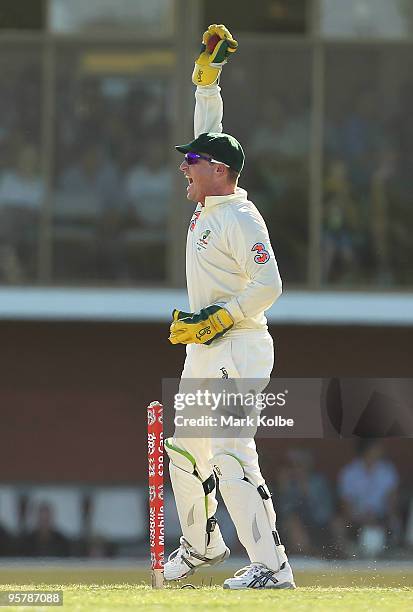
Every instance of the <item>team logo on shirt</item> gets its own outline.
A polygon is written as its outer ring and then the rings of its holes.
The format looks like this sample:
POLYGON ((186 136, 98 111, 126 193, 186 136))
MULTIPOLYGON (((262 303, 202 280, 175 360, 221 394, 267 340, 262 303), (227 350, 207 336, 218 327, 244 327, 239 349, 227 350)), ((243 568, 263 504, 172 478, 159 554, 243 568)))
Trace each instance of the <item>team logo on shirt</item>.
POLYGON ((211 231, 209 230, 205 230, 197 241, 196 246, 197 244, 197 250, 199 251, 202 249, 206 249, 208 245, 209 241, 211 237, 211 231))
POLYGON ((263 243, 255 243, 252 248, 251 251, 257 253, 254 257, 254 261, 258 264, 265 264, 270 259, 270 255, 266 249, 263 243))

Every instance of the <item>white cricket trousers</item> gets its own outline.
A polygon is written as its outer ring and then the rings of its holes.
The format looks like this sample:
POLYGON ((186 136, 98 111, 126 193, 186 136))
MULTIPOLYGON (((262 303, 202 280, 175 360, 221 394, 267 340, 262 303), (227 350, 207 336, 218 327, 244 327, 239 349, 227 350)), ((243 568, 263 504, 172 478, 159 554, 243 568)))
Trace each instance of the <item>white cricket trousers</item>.
MULTIPOLYGON (((274 365, 274 349, 273 340, 267 330, 234 330, 230 336, 224 337, 209 346, 193 344, 187 345, 187 354, 181 378, 196 378, 201 380, 211 378, 223 378, 225 372, 229 378, 258 379, 266 379, 261 389, 254 388, 258 392, 262 392, 268 381, 274 365)), ((198 473, 204 482, 211 474, 212 470, 209 461, 215 454, 227 452, 237 457, 242 464, 247 478, 251 483, 258 487, 265 482, 261 474, 254 438, 184 438, 174 437, 174 444, 180 448, 190 453, 195 459, 198 473)))

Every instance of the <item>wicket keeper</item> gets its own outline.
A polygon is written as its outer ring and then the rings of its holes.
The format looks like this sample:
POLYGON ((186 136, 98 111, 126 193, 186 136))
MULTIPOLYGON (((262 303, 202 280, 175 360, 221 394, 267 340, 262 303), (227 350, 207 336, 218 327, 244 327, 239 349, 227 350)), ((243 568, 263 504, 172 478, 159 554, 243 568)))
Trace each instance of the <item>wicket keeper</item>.
MULTIPOLYGON (((264 313, 281 294, 282 284, 266 225, 258 210, 237 182, 244 165, 244 152, 239 142, 232 136, 222 132, 223 105, 219 85, 220 70, 239 45, 224 25, 211 25, 203 36, 201 55, 196 59, 192 80, 196 86, 194 124, 195 140, 175 148, 185 156, 179 168, 188 181, 187 198, 197 204, 187 234, 186 263, 187 283, 191 313, 174 310, 169 339, 171 343, 188 345, 182 378, 200 378, 269 379, 274 363, 273 341, 269 333, 264 313)), ((169 457, 170 475, 183 535, 178 549, 171 554, 164 568, 165 580, 176 580, 191 575, 198 567, 219 564, 230 555, 214 515, 217 507, 215 473, 219 478, 219 488, 240 540, 247 552, 251 563, 223 582, 226 589, 267 588, 295 589, 293 574, 276 528, 276 517, 270 493, 261 474, 254 440, 245 438, 217 439, 187 439, 175 437, 165 440, 165 449, 169 457)))

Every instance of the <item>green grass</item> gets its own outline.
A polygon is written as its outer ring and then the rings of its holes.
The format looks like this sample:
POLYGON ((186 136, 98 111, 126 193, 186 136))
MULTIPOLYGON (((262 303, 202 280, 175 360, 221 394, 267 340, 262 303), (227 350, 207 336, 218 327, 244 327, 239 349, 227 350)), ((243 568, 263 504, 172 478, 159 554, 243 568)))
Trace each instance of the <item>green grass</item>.
MULTIPOLYGON (((97 567, 64 567, 42 566, 0 568, 0 589, 9 584, 37 584, 60 585, 107 585, 126 584, 139 586, 150 583, 150 572, 140 567, 136 569, 97 567)), ((327 568, 321 572, 309 571, 294 571, 297 584, 301 587, 369 587, 396 588, 413 587, 413 570, 371 571, 365 570, 339 571, 327 568)), ((203 569, 186 581, 196 585, 209 585, 211 580, 213 586, 221 586, 225 579, 233 574, 233 569, 223 567, 213 570, 203 569)))
MULTIPOLYGON (((237 612, 264 612, 277 609, 288 612, 315 611, 371 612, 382 611, 410 612, 413 608, 413 589, 408 587, 401 588, 353 587, 302 587, 294 591, 224 591, 220 586, 202 587, 195 590, 170 587, 162 590, 154 591, 147 585, 125 584, 114 584, 110 585, 80 585, 60 586, 64 591, 64 608, 30 607, 14 607, 9 609, 24 611, 35 610, 64 610, 64 612, 110 612, 150 610, 159 611, 172 611, 181 610, 185 612, 198 610, 207 611, 233 610, 237 612)), ((50 585, 13 585, 0 586, 3 590, 19 588, 23 589, 50 590, 50 585)), ((59 590, 59 585, 55 585, 54 589, 59 590)))
POLYGON ((299 588, 295 591, 224 591, 221 586, 223 581, 231 572, 204 572, 189 579, 198 588, 181 590, 180 585, 167 587, 162 590, 152 590, 149 586, 149 571, 97 568, 79 569, 42 567, 0 569, 0 590, 64 590, 64 608, 38 607, 16 607, 3 609, 27 611, 33 610, 49 612, 54 609, 66 612, 112 612, 150 610, 157 611, 207 611, 262 612, 278 610, 285 612, 293 611, 326 612, 379 612, 384 611, 411 612, 413 608, 413 572, 378 572, 356 571, 348 572, 330 571, 321 573, 309 572, 296 572, 296 578, 299 588), (209 586, 211 577, 213 586, 209 586))

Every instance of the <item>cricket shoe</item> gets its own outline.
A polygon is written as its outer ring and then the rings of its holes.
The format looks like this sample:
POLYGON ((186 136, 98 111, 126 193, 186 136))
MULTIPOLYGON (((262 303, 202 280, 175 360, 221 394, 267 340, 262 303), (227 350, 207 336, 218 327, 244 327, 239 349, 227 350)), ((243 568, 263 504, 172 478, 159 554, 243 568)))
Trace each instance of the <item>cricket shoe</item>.
MULTIPOLYGON (((180 539, 180 547, 170 554, 167 561, 164 566, 164 576, 165 580, 179 580, 193 574, 198 567, 211 566, 221 563, 230 556, 230 551, 226 546, 224 551, 217 555, 213 554, 217 551, 211 551, 214 557, 203 556, 193 549, 183 536, 180 539)), ((208 548, 206 553, 208 556, 208 548)))
POLYGON ((250 588, 257 589, 295 589, 296 587, 292 571, 288 562, 284 562, 278 572, 269 569, 266 565, 259 563, 253 563, 237 571, 233 578, 226 579, 223 586, 224 589, 246 589, 250 588))

